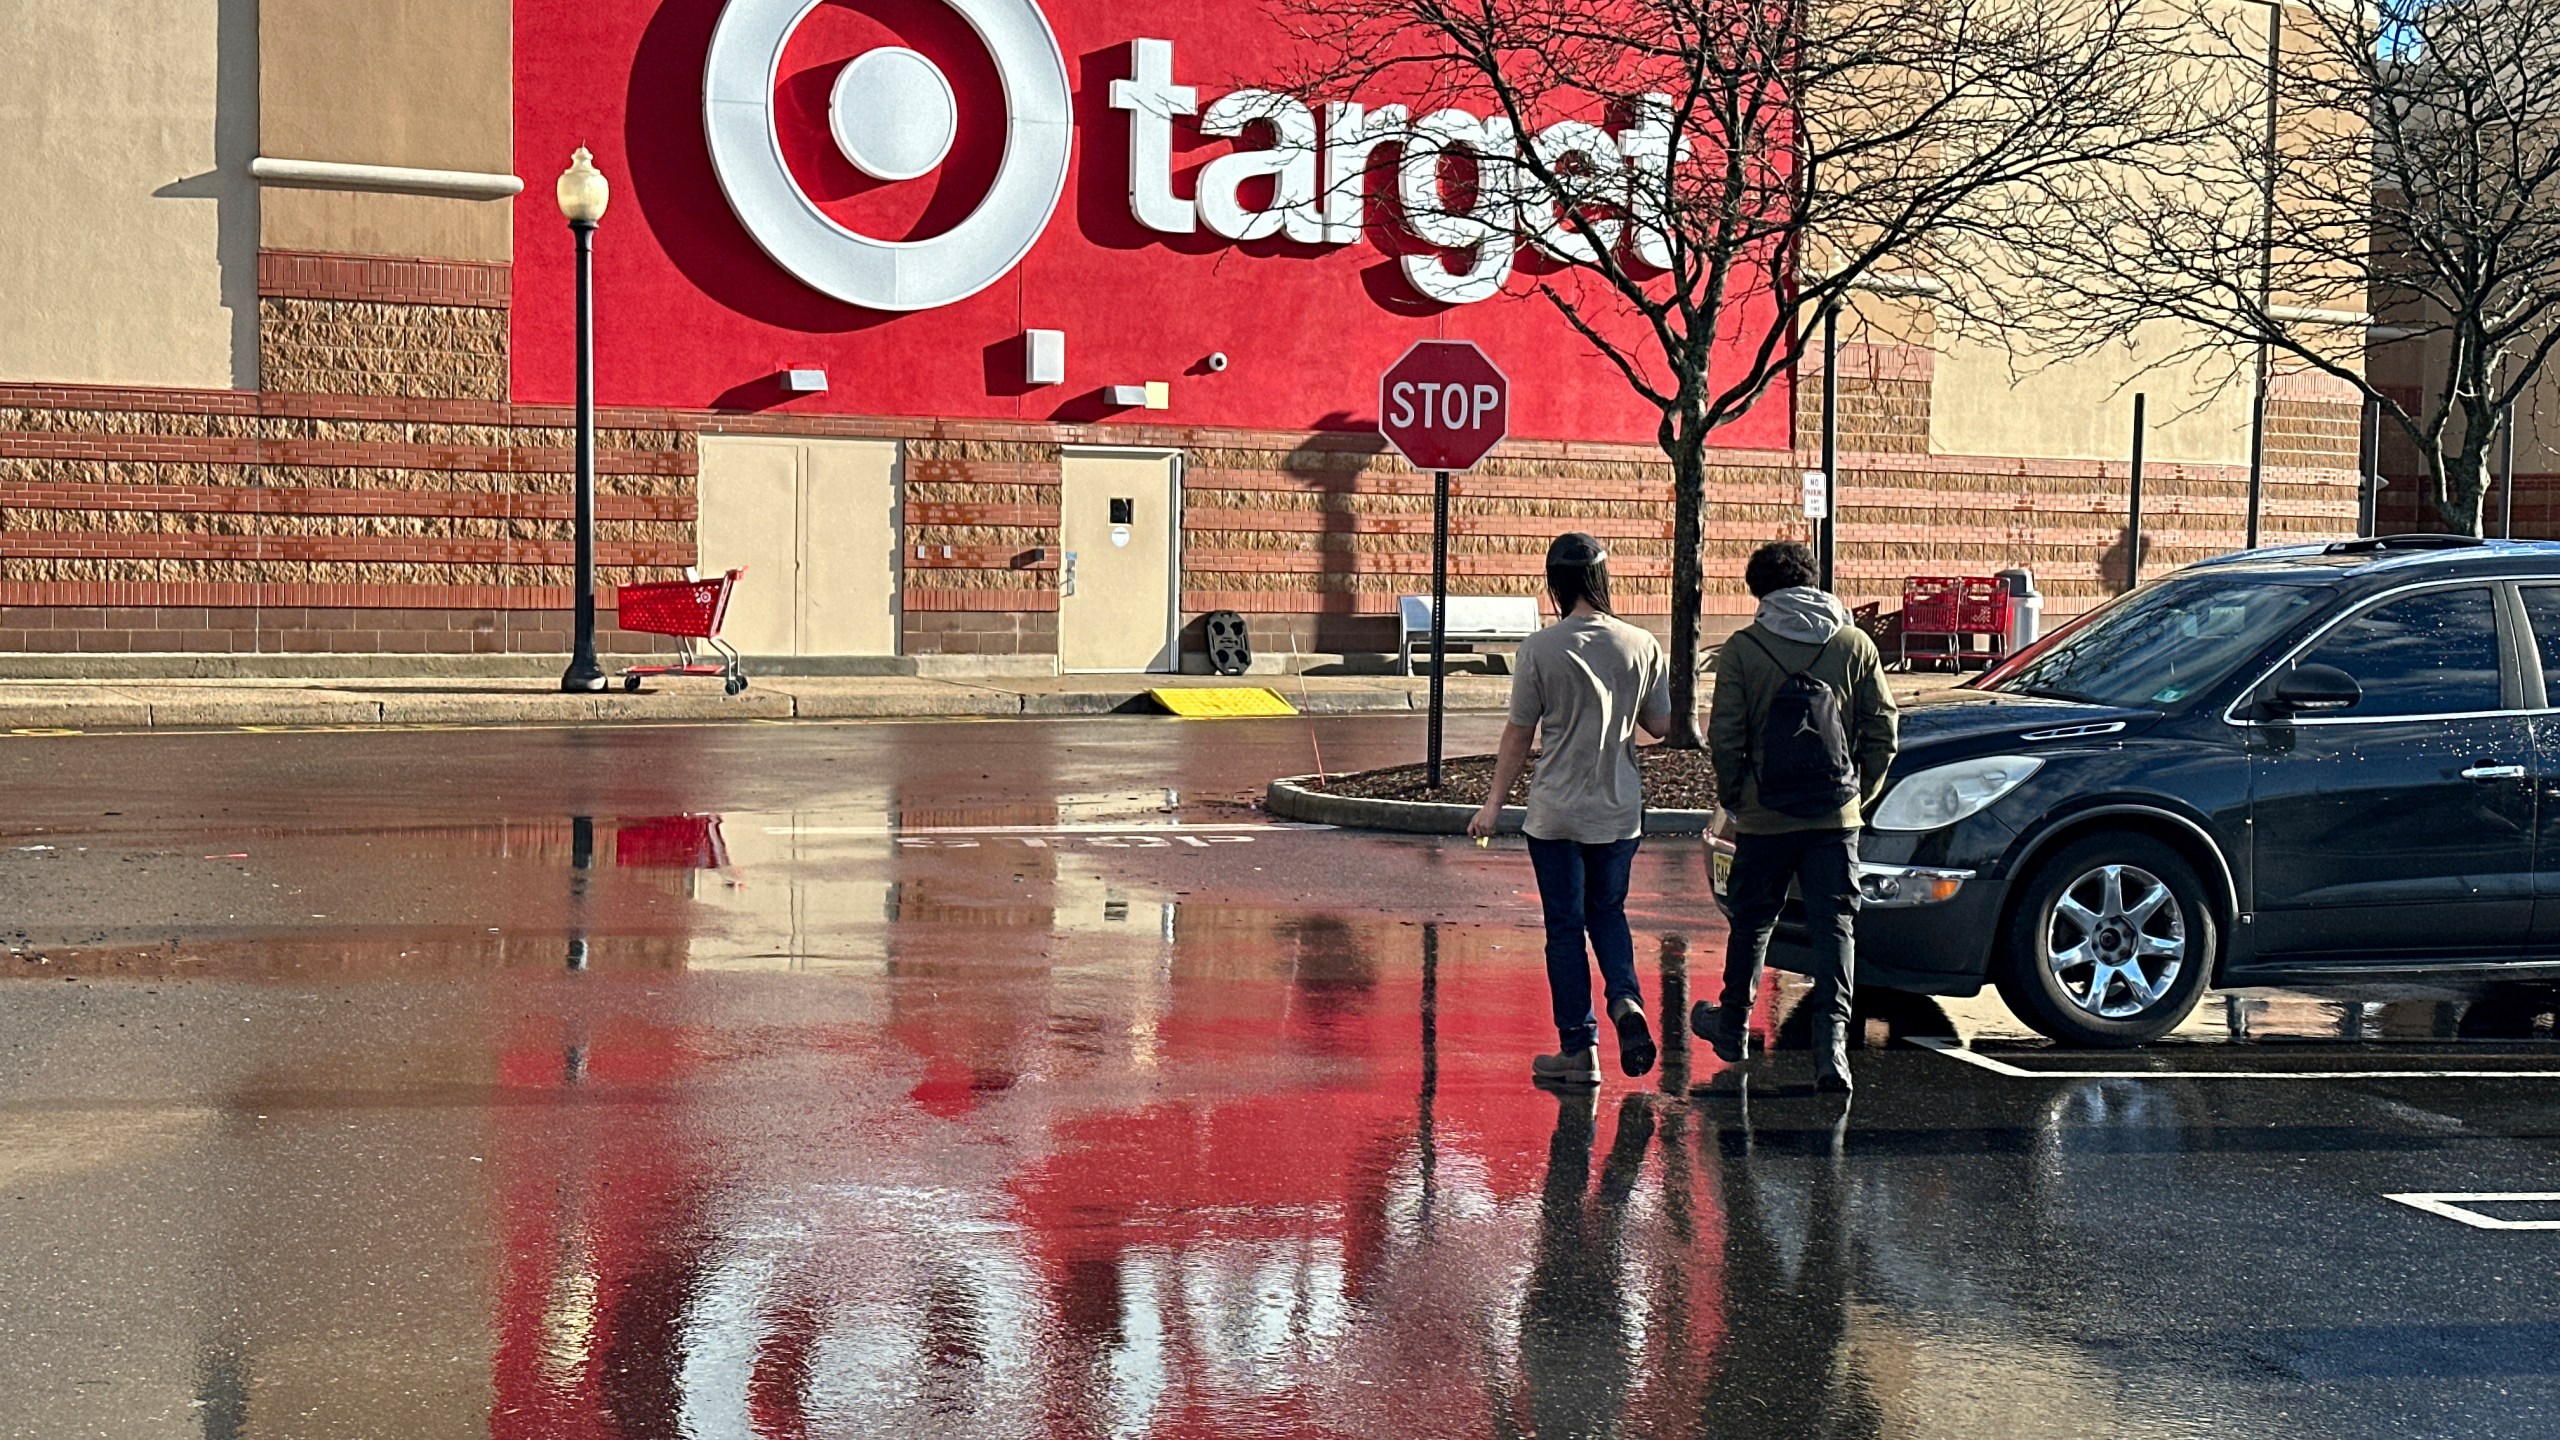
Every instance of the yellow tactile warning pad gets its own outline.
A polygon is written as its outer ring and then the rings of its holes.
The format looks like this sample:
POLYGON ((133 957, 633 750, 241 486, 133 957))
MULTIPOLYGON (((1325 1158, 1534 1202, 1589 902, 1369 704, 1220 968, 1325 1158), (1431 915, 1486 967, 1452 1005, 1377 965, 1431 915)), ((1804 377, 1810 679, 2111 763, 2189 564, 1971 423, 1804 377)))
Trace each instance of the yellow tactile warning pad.
POLYGON ((1180 687, 1154 689, 1149 692, 1154 701, 1170 713, 1187 718, 1249 718, 1295 715, 1295 709, 1285 698, 1271 689, 1259 687, 1180 687))

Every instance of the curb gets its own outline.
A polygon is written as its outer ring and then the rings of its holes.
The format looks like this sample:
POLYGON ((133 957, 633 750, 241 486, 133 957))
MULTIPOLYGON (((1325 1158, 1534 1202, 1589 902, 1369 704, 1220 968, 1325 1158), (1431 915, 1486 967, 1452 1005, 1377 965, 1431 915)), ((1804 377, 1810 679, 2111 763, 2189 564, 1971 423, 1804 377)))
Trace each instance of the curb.
MULTIPOLYGON (((64 682, 0 686, 0 732, 33 732, 443 725, 590 724, 851 719, 998 719, 1122 715, 1162 717, 1144 689, 1016 690, 997 685, 894 679, 849 689, 795 687, 788 680, 755 686, 738 696, 724 696, 716 685, 567 696, 534 683, 488 682, 485 691, 457 693, 451 688, 368 690, 359 679, 297 686, 202 682, 180 686, 64 682)), ((1307 715, 1414 714, 1423 702, 1400 688, 1362 688, 1289 695, 1307 715)), ((1504 707, 1498 697, 1470 705, 1453 694, 1450 713, 1491 713, 1504 707)))
MULTIPOLYGON (((1477 808, 1457 803, 1403 801, 1333 795, 1307 788, 1302 782, 1315 777, 1299 776, 1272 780, 1266 790, 1265 809, 1285 819, 1345 827, 1421 834, 1462 835, 1477 808)), ((1698 835, 1712 827, 1714 810, 1648 809, 1644 813, 1645 835, 1698 835)), ((1525 808, 1507 805, 1501 814, 1500 833, 1517 833, 1525 822, 1525 808)))

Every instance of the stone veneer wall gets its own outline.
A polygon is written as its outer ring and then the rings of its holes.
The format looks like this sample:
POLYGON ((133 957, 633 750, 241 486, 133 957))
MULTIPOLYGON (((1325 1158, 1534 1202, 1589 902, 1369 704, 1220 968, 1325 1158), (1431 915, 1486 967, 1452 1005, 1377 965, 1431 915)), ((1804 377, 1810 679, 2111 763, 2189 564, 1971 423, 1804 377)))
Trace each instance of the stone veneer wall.
MULTIPOLYGON (((1841 454, 1927 454, 1933 417, 1934 353, 1923 346, 1858 343, 1839 346, 1838 392, 1835 405, 1841 454)), ((1820 455, 1823 391, 1819 347, 1808 355, 1799 383, 1794 386, 1794 438, 1797 449, 1820 455)))
MULTIPOLYGON (((567 646, 571 438, 564 409, 506 404, 506 266, 266 253, 259 266, 267 389, 258 393, 0 385, 0 650, 559 651, 567 646)), ((1382 651, 1394 643, 1396 597, 1428 588, 1432 483, 1361 435, 616 409, 599 417, 600 581, 667 577, 694 561, 696 439, 702 432, 853 436, 904 441, 902 648, 908 654, 1054 655, 1057 645, 1060 464, 1063 448, 1079 443, 1166 446, 1187 456, 1180 602, 1187 622, 1219 608, 1245 613, 1262 651, 1382 651)), ((1928 455, 1930 379, 1925 350, 1851 345, 1842 355, 1841 589, 1851 601, 1896 609, 1903 577, 2034 567, 2057 615, 2072 613, 2121 588, 2126 565, 2122 464, 1928 455)), ((1453 587, 1470 594, 1537 594, 1545 545, 1559 530, 1585 529, 1609 543, 1621 612, 1660 631, 1668 628, 1668 466, 1650 446, 1518 441, 1453 486, 1453 587)), ((1806 538, 1798 475, 1816 456, 1819 385, 1798 385, 1796 451, 1719 453, 1708 479, 1706 620, 1712 636, 1750 613, 1737 578, 1750 549, 1770 538, 1806 538)), ((2280 382, 2270 400, 2266 538, 2337 535, 2354 524, 2354 405, 2280 382)), ((2154 463, 2146 477, 2146 574, 2240 544, 2245 470, 2154 463)), ((660 642, 607 632, 608 646, 650 650, 660 642)))
MULTIPOLYGON (((436 400, 0 387, 0 650, 561 650, 569 573, 569 434, 560 410, 436 400)), ((1392 644, 1396 597, 1428 587, 1431 480, 1353 436, 606 411, 599 439, 602 583, 668 576, 693 561, 695 440, 702 431, 883 436, 906 441, 903 647, 910 654, 1054 654, 1060 448, 1082 440, 1177 447, 1187 455, 1182 591, 1186 620, 1223 608, 1244 612, 1263 651, 1383 650, 1392 644)), ((2055 614, 2071 614, 2122 587, 2125 564, 2123 464, 1850 452, 1843 461, 1839 566, 1846 598, 1894 610, 1904 576, 2032 566, 2055 614)), ((1522 443, 1453 483, 1454 585, 1467 594, 1536 594, 1546 541, 1569 527, 1600 533, 1612 548, 1621 609, 1633 620, 1667 629, 1669 468, 1650 447, 1522 443)), ((1709 471, 1706 558, 1711 635, 1748 615, 1737 577, 1750 549, 1768 538, 1811 538, 1798 509, 1804 453, 1726 452, 1709 471)), ((2246 490, 2243 467, 2152 464, 2146 471, 2146 574, 2238 546, 2246 490)), ((2353 471, 2276 465, 2268 469, 2264 538, 2336 536, 2354 524, 2353 471)))
MULTIPOLYGON (((562 649, 571 560, 571 437, 562 411, 489 402, 0 385, 0 648, 34 650, 232 650, 543 651, 562 649)), ((599 579, 663 578, 694 559, 693 432, 661 415, 605 415, 599 435, 599 579)))
POLYGON ((263 390, 291 394, 353 394, 429 399, 503 401, 508 395, 508 312, 512 273, 507 265, 448 261, 432 262, 266 251, 259 254, 259 371, 263 390))

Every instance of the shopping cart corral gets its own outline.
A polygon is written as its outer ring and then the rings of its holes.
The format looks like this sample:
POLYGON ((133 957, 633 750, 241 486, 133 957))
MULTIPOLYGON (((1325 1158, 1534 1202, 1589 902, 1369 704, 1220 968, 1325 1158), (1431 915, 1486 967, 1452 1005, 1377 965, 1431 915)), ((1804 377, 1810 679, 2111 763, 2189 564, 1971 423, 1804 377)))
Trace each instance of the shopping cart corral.
POLYGON ((730 599, 745 570, 742 566, 716 578, 673 581, 621 585, 617 588, 618 627, 626 631, 670 636, 678 639, 679 655, 677 663, 634 665, 622 670, 624 689, 637 692, 646 677, 664 675, 722 677, 726 693, 735 696, 749 685, 739 653, 719 636, 730 599))
POLYGON ((1907 671, 1913 665, 1913 639, 1935 640, 1940 644, 1920 658, 1946 659, 1952 668, 1960 669, 1972 658, 1991 664, 2008 652, 2012 627, 2012 596, 2005 581, 1996 577, 1910 577, 1903 584, 1899 665, 1907 671), (1972 641, 1977 636, 1984 637, 1989 653, 1975 650, 1972 641))

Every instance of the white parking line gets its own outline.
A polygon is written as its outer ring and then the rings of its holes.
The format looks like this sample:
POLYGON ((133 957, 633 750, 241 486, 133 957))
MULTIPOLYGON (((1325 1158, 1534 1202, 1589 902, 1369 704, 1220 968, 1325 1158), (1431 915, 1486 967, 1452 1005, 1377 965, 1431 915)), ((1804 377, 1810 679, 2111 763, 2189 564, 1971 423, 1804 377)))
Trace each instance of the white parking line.
POLYGON ((2471 1203, 2560 1203, 2560 1192, 2411 1192, 2390 1194, 2384 1198, 2476 1228, 2513 1231, 2560 1230, 2560 1219, 2508 1219, 2465 1208, 2471 1203))
POLYGON ((1938 1037, 1911 1037, 1912 1043, 2004 1078, 2034 1080, 2114 1079, 2129 1080, 2256 1080, 2279 1081, 2413 1079, 2513 1079, 2560 1080, 2560 1070, 2486 1069, 2386 1069, 2274 1071, 2170 1071, 2121 1069, 2099 1070, 2059 1070, 2027 1069, 1977 1052, 1958 1042, 1938 1037))

